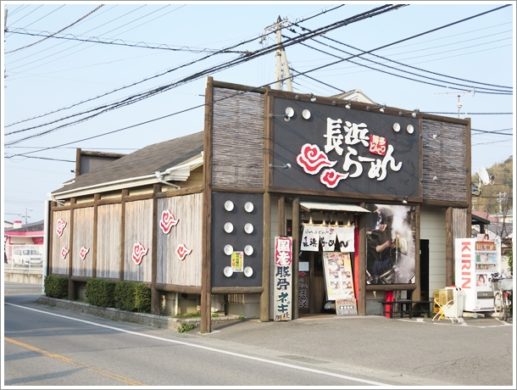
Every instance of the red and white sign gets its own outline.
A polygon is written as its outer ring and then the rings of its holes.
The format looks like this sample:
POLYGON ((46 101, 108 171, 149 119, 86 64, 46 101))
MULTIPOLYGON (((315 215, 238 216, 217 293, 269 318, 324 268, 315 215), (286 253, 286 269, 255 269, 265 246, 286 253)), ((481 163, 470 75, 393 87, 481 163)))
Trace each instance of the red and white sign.
POLYGON ((274 285, 274 321, 282 321, 291 320, 292 316, 292 237, 280 237, 278 235, 275 239, 275 276, 274 285))
POLYGON ((143 262, 143 258, 148 252, 148 248, 145 248, 140 242, 136 242, 133 246, 132 255, 132 259, 135 263, 135 264, 139 265, 143 262))
POLYGON ((171 211, 167 209, 162 211, 160 222, 160 227, 163 233, 165 234, 169 234, 172 228, 178 224, 179 220, 171 211))
POLYGON ((66 229, 67 223, 64 219, 59 218, 56 223, 56 235, 57 233, 58 237, 62 237, 65 227, 66 229))
POLYGON ((90 248, 87 248, 83 246, 80 248, 79 257, 82 259, 80 260, 85 260, 86 257, 90 250, 90 248))
POLYGON ((184 244, 181 244, 177 246, 176 253, 181 261, 183 261, 186 257, 188 255, 192 252, 192 249, 188 249, 184 244))
POLYGON ((281 266, 290 266, 292 263, 292 237, 280 237, 276 236, 275 239, 275 264, 281 266))

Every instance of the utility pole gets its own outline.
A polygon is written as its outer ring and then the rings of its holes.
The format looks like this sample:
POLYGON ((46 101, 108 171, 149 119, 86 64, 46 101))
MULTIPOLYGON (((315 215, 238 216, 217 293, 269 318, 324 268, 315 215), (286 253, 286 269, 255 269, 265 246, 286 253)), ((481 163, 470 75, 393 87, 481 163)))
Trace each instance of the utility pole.
POLYGON ((469 94, 474 95, 474 91, 466 91, 462 92, 442 92, 437 94, 456 94, 457 98, 457 103, 456 103, 458 119, 459 118, 461 117, 461 110, 463 106, 463 104, 461 100, 461 96, 464 95, 469 94))
POLYGON ((277 45, 276 56, 275 75, 276 81, 275 88, 279 90, 283 90, 284 81, 287 86, 287 91, 292 92, 292 78, 288 64, 285 49, 282 45, 282 38, 281 34, 282 24, 288 20, 282 20, 280 16, 278 16, 275 26, 276 43, 277 45))

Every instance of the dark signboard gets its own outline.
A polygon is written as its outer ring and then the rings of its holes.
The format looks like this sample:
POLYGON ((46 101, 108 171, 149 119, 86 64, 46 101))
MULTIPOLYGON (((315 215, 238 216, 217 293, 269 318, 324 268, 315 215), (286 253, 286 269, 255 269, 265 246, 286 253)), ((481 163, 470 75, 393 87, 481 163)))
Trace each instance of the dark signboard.
POLYGON ((272 187, 301 190, 328 191, 347 193, 409 197, 419 196, 420 181, 419 158, 420 133, 417 119, 411 117, 386 114, 385 113, 352 109, 314 102, 306 102, 282 98, 274 98, 272 124, 273 155, 272 170, 272 187))
POLYGON ((255 194, 214 192, 212 196, 212 235, 211 256, 212 262, 211 273, 213 287, 260 287, 262 283, 262 246, 263 236, 262 231, 263 209, 262 194, 255 194))

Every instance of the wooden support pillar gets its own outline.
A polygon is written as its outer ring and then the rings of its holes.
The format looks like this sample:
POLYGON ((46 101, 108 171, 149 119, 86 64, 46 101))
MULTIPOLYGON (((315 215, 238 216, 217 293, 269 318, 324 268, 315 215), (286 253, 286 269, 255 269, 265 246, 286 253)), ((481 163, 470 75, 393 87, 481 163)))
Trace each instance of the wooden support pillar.
POLYGON ((152 232, 152 252, 151 257, 152 261, 151 276, 151 313, 158 315, 160 314, 160 300, 159 293, 156 287, 157 275, 157 240, 158 234, 157 230, 158 222, 158 202, 157 195, 161 190, 161 185, 155 184, 153 187, 152 219, 153 223, 152 232))
POLYGON ((292 303, 293 306, 292 311, 293 315, 293 319, 299 318, 298 291, 298 285, 299 263, 298 261, 299 257, 299 250, 300 216, 300 203, 299 198, 295 198, 292 203, 292 230, 293 252, 293 265, 292 269, 293 275, 292 282, 293 280, 292 303))

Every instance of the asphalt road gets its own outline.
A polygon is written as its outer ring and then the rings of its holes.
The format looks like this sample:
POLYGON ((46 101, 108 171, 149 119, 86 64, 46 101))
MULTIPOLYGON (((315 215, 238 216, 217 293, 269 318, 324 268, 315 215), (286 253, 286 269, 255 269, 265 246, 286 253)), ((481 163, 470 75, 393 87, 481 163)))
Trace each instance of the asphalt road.
POLYGON ((222 327, 207 335, 197 333, 179 334, 174 331, 106 320, 81 313, 34 303, 41 289, 8 285, 5 290, 4 321, 4 386, 141 386, 147 388, 154 386, 337 386, 348 387, 371 386, 514 386, 514 329, 512 325, 493 319, 467 319, 464 324, 434 323, 430 320, 396 320, 379 317, 338 317, 331 315, 303 319, 284 323, 249 321, 222 327))

